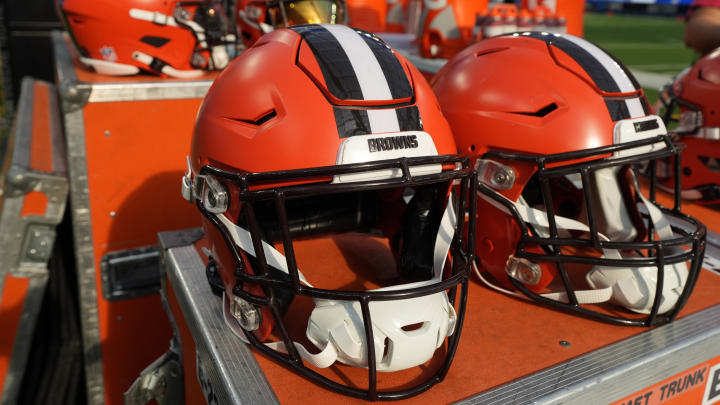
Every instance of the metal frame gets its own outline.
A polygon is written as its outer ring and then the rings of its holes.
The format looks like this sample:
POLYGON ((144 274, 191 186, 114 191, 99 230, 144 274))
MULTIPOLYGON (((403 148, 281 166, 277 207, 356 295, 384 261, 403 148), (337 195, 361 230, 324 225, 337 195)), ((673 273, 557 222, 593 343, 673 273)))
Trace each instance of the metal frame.
POLYGON ((70 195, 75 254, 79 292, 80 318, 82 327, 87 398, 89 405, 103 404, 105 399, 100 334, 97 307, 97 294, 95 278, 94 253, 93 249, 84 133, 84 120, 81 108, 85 102, 77 103, 77 95, 82 93, 75 86, 78 82, 63 34, 54 30, 51 34, 56 64, 56 77, 62 102, 67 149, 67 158, 69 167, 70 195))
POLYGON ((75 71, 75 64, 71 55, 69 39, 65 33, 53 30, 51 37, 54 52, 56 79, 64 120, 69 170, 71 208, 79 293, 88 405, 99 405, 105 403, 105 393, 98 312, 97 308, 98 296, 96 285, 95 255, 92 236, 86 155, 84 117, 82 109, 87 103, 143 100, 164 100, 194 98, 203 98, 213 80, 184 81, 174 81, 162 80, 139 83, 107 82, 99 83, 88 83, 79 81, 75 71))
MULTIPOLYGON (((581 404, 614 402, 720 355, 720 304, 563 362, 457 402, 463 405, 548 404, 581 404)), ((204 273, 205 265, 191 241, 184 245, 177 243, 163 247, 167 276, 196 343, 209 384, 219 404, 256 404, 277 403, 277 399, 249 347, 233 335, 222 319, 222 300, 212 294, 204 273)), ((159 241, 176 237, 194 230, 159 233, 159 241)))
POLYGON ((22 83, 15 127, 9 143, 13 148, 6 157, 9 164, 2 180, 0 212, 0 298, 2 295, 6 276, 29 278, 29 286, 23 304, 22 319, 15 334, 8 372, 0 394, 0 404, 12 404, 17 400, 37 320, 42 303, 48 279, 48 264, 56 236, 56 226, 63 218, 68 192, 67 170, 57 100, 53 95, 55 88, 48 84, 51 95, 48 100, 48 114, 52 152, 53 173, 35 172, 30 166, 34 101, 35 80, 27 78, 22 83), (22 218, 21 213, 26 194, 33 191, 43 192, 47 198, 46 212, 42 215, 28 215, 22 218))

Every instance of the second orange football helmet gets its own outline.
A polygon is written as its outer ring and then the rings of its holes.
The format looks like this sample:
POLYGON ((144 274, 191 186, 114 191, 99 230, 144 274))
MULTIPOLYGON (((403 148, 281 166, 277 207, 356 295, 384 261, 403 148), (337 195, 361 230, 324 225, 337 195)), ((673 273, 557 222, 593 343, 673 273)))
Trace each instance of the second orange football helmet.
POLYGON ((679 154, 680 148, 671 140, 660 117, 651 115, 643 91, 626 67, 592 43, 570 35, 524 32, 479 41, 455 57, 436 75, 433 85, 444 113, 450 123, 460 150, 470 155, 479 173, 477 239, 478 275, 495 289, 596 319, 619 324, 647 326, 670 321, 685 304, 698 277, 704 251, 705 227, 676 207, 667 209, 654 202, 653 184, 648 198, 636 179, 634 165, 652 165, 679 154))

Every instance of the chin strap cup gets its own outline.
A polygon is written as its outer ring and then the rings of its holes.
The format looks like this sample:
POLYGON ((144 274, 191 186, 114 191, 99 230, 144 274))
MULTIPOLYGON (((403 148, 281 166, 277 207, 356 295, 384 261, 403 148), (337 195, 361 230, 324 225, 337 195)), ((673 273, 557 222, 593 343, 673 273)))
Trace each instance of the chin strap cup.
MULTIPOLYGON (((337 351, 331 341, 326 346, 320 353, 316 354, 311 353, 301 344, 297 342, 293 342, 301 358, 317 368, 326 368, 332 365, 338 359, 337 351)), ((231 314, 230 309, 229 299, 223 292, 223 318, 226 325, 232 333, 246 344, 250 344, 246 334, 253 332, 247 332, 240 326, 238 322, 231 314)), ((283 353, 287 353, 287 348, 283 342, 272 342, 264 344, 269 348, 283 353)))

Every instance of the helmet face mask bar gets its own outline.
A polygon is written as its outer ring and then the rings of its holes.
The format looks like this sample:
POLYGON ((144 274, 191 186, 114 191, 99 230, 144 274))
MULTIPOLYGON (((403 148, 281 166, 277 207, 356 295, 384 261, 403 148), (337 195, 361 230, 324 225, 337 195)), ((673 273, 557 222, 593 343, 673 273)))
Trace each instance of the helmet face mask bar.
MULTIPOLYGON (((651 326, 671 321, 685 304, 699 275, 704 253, 706 231, 704 225, 681 212, 679 195, 680 183, 676 184, 676 197, 672 210, 655 203, 655 165, 658 160, 675 157, 675 172, 679 174, 679 147, 665 134, 650 138, 584 150, 540 156, 496 151, 486 152, 481 159, 504 162, 521 162, 533 166, 539 183, 540 204, 551 209, 535 210, 522 199, 522 204, 514 202, 495 191, 502 188, 480 176, 481 180, 478 191, 480 197, 510 213, 520 230, 520 239, 507 267, 509 283, 526 296, 543 304, 608 322, 622 325, 651 326), (645 210, 637 210, 640 221, 633 217, 633 226, 641 221, 645 231, 630 236, 626 227, 616 225, 619 242, 602 234, 599 228, 613 226, 602 223, 603 215, 591 186, 598 173, 615 175, 626 197, 634 184, 636 196, 632 206, 645 206, 645 210), (551 183, 558 180, 574 179, 584 195, 584 219, 571 219, 556 211, 551 183), (561 282, 561 292, 546 294, 531 290, 530 286, 539 282, 543 269, 557 272, 561 282), (583 293, 588 303, 610 301, 647 317, 630 317, 600 312, 583 306, 583 293), (646 199, 637 185, 632 166, 646 162, 650 167, 650 198, 646 199), (587 274, 587 281, 594 289, 580 292, 574 285, 571 266, 594 266, 587 274), (611 275, 632 270, 634 284, 623 291, 623 278, 611 275), (623 300, 632 298, 631 289, 645 292, 633 309, 623 300), (668 284, 675 285, 676 301, 665 303, 668 284), (658 223, 665 221, 664 216, 672 218, 670 225, 658 223), (652 149, 661 142, 666 146, 658 151, 652 149), (606 286, 597 281, 603 278, 610 279, 606 286), (631 252, 631 257, 625 257, 619 252, 631 252), (644 149, 650 152, 637 153, 637 149, 644 149), (605 293, 600 293, 597 287, 604 287, 605 293), (589 235, 582 239, 579 234, 589 235)), ((625 207, 630 208, 626 200, 625 207)))
POLYGON ((449 155, 414 157, 312 168, 259 173, 239 173, 205 165, 188 183, 200 212, 221 234, 235 261, 235 283, 230 300, 245 308, 244 329, 235 324, 230 327, 259 351, 325 388, 347 395, 372 400, 402 399, 421 393, 444 379, 454 357, 463 323, 467 297, 469 271, 473 258, 475 212, 477 185, 475 172, 469 169, 467 158, 449 155), (453 232, 446 232, 450 239, 441 257, 443 263, 438 267, 436 241, 434 275, 428 280, 365 291, 342 291, 312 287, 299 270, 293 242, 296 238, 288 208, 294 199, 318 197, 327 198, 345 193, 360 193, 391 190, 421 189, 434 186, 446 201, 444 222, 448 213, 457 212, 456 218, 463 218, 469 213, 469 225, 462 220, 454 221, 453 232), (434 304, 445 299, 450 308, 443 309, 452 313, 445 326, 436 332, 432 321, 423 323, 421 329, 429 329, 440 341, 432 349, 431 359, 435 358, 447 339, 444 362, 431 377, 413 387, 392 391, 380 391, 377 386, 377 372, 403 369, 424 364, 428 359, 417 360, 418 364, 407 364, 395 357, 417 349, 411 345, 397 348, 399 354, 395 355, 386 338, 386 353, 382 353, 382 344, 377 335, 391 333, 378 327, 384 312, 390 312, 383 303, 400 305, 412 303, 413 308, 427 306, 429 299, 434 304), (307 327, 307 338, 322 351, 319 355, 311 354, 299 343, 293 341, 282 317, 288 303, 283 301, 286 295, 311 297, 316 305, 307 327), (348 357, 333 328, 327 338, 311 332, 321 330, 322 315, 314 312, 329 309, 353 311, 351 319, 362 345, 356 361, 348 357), (360 389, 332 380, 309 367, 304 360, 317 367, 327 367, 335 361, 368 369, 368 389, 360 389), (268 245, 269 235, 262 232, 260 208, 262 204, 273 207, 279 229, 275 238, 284 248, 284 257, 268 245), (369 180, 328 182, 321 179, 338 179, 342 175, 386 171, 391 170, 394 175, 369 180), (262 318, 269 316, 281 341, 270 343, 262 342, 268 334, 258 329, 257 316, 262 318), (246 243, 253 246, 238 246, 237 236, 228 227, 229 221, 247 227, 246 243), (443 168, 433 174, 411 174, 411 168, 430 165, 443 168), (314 358, 323 356, 327 351, 337 351, 327 364, 319 366, 312 362, 314 358), (454 200, 449 189, 459 182, 460 195, 454 200), (233 197, 241 206, 239 213, 228 209, 233 197), (445 260, 449 257, 450 275, 441 273, 445 260), (385 362, 386 358, 400 361, 398 365, 385 362))
POLYGON ((178 25, 187 29, 192 33, 196 41, 191 61, 192 66, 199 69, 218 70, 223 69, 236 56, 237 36, 231 33, 230 23, 222 6, 219 1, 193 0, 181 0, 176 4, 173 15, 178 25), (186 9, 191 6, 195 6, 196 8, 193 18, 189 20, 189 13, 186 9), (207 57, 202 54, 207 53, 207 57))

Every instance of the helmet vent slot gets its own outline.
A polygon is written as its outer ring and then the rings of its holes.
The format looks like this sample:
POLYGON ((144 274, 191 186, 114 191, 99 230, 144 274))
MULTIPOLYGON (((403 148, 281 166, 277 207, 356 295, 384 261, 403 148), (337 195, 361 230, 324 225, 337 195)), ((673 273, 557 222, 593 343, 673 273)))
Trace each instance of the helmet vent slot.
POLYGON ((510 112, 514 114, 515 114, 531 116, 536 117, 544 117, 546 116, 557 109, 558 109, 558 105, 554 102, 550 104, 545 106, 534 112, 510 112))
POLYGON ((383 354, 381 362, 385 362, 389 355, 391 350, 391 343, 389 338, 387 336, 384 340, 384 347, 383 354))
POLYGON ((255 126, 260 126, 264 124, 273 118, 277 116, 276 110, 273 109, 254 120, 243 119, 239 118, 230 118, 230 119, 248 124, 255 126))
POLYGON ((407 325, 401 327, 402 330, 406 332, 410 332, 421 329, 425 323, 426 322, 418 322, 420 323, 416 323, 407 325))
POLYGON ((142 42, 156 48, 159 48, 170 42, 170 38, 161 37, 155 36, 144 36, 139 40, 142 42))

